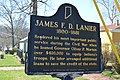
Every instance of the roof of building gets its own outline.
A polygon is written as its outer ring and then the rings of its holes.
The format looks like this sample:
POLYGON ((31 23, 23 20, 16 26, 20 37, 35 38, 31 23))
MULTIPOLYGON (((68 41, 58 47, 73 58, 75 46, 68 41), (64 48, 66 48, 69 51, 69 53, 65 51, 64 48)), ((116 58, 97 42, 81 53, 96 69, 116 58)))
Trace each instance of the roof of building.
MULTIPOLYGON (((110 30, 112 32, 120 32, 120 26, 116 26, 116 24, 110 24, 112 25, 107 25, 108 30, 110 30)), ((105 31, 104 26, 101 26, 100 29, 100 31, 105 31)))
MULTIPOLYGON (((110 24, 112 25, 107 25, 108 30, 111 30, 117 28, 116 24, 110 24)), ((104 31, 105 30, 103 25, 102 27, 101 25, 100 30, 100 31, 104 31)))
POLYGON ((26 37, 22 39, 21 38, 20 42, 23 42, 28 40, 28 37, 26 37))
MULTIPOLYGON (((110 24, 112 25, 107 25, 107 27, 110 31, 111 30, 116 28, 116 24, 110 24)), ((100 31, 104 31, 105 30, 104 26, 101 26, 100 29, 100 31)))
POLYGON ((112 32, 120 32, 120 27, 115 27, 117 28, 112 29, 112 32))

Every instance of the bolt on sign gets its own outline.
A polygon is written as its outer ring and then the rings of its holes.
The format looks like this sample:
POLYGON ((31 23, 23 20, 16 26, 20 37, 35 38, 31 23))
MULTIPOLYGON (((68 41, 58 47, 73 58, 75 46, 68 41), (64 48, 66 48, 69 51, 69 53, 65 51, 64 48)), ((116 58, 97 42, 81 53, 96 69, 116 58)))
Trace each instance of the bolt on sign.
POLYGON ((101 43, 100 34, 99 23, 89 22, 83 20, 80 16, 77 10, 73 5, 69 4, 64 4, 62 5, 61 5, 55 15, 51 16, 52 17, 39 16, 31 15, 30 26, 30 30, 28 38, 28 52, 26 56, 26 60, 25 71, 27 74, 38 74, 42 73, 61 72, 71 72, 88 73, 98 73, 102 71, 103 69, 101 49, 101 43))

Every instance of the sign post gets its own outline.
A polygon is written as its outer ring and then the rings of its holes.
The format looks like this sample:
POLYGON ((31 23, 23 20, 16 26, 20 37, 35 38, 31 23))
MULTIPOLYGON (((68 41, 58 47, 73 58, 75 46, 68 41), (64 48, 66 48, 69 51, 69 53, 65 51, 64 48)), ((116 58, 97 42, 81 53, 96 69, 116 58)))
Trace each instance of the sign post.
MULTIPOLYGON (((76 73, 80 74, 89 73, 100 73, 103 69, 101 49, 101 45, 100 34, 99 23, 89 22, 83 20, 80 16, 77 10, 73 5, 69 4, 64 4, 60 6, 56 14, 50 17, 40 16, 31 15, 30 28, 29 36, 28 41, 28 52, 26 56, 26 61, 25 72, 28 74, 49 74, 54 73, 52 74, 63 73, 67 73, 71 74, 76 73)), ((67 78, 69 77, 68 75, 67 78)))

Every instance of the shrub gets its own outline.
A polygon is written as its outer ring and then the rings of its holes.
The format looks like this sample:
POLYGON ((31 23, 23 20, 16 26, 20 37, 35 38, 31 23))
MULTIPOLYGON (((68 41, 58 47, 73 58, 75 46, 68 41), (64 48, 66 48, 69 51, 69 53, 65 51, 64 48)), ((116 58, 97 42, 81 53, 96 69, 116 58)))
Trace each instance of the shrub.
POLYGON ((5 53, 8 54, 12 54, 13 56, 14 52, 13 50, 5 50, 5 53))
MULTIPOLYGON (((112 53, 111 51, 110 56, 110 60, 112 63, 112 65, 118 74, 120 74, 120 65, 113 51, 112 53)), ((120 57, 120 48, 117 48, 117 50, 120 57)))
POLYGON ((103 60, 104 62, 103 61, 104 67, 106 67, 109 60, 109 52, 107 51, 102 52, 103 54, 103 60))
POLYGON ((17 52, 17 48, 13 48, 12 50, 13 52, 17 52))

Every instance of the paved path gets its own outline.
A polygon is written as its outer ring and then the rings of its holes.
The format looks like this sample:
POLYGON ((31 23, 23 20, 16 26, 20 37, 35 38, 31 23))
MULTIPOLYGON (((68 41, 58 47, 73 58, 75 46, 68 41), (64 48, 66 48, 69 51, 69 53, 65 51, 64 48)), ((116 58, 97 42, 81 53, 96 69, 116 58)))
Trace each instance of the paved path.
POLYGON ((107 76, 105 76, 101 74, 85 74, 81 77, 88 79, 89 80, 118 80, 107 76))
POLYGON ((25 69, 24 66, 20 66, 22 67, 0 67, 0 70, 24 70, 25 69))

